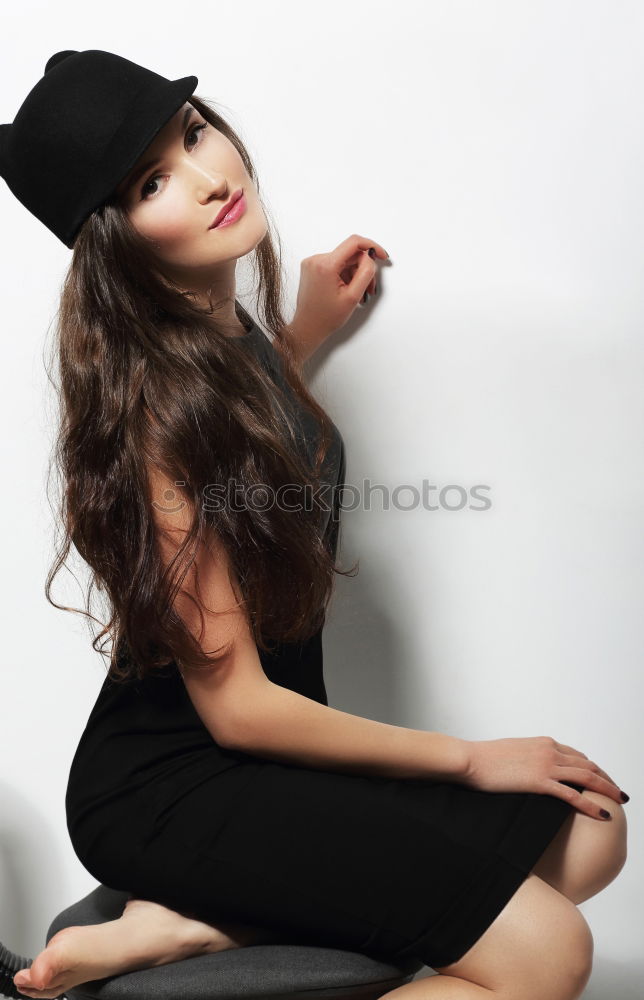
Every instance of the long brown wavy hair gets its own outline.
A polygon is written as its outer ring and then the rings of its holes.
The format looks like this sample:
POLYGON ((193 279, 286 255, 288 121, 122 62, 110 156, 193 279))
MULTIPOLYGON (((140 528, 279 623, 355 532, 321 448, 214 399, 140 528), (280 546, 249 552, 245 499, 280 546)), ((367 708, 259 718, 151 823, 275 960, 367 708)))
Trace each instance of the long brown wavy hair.
MULTIPOLYGON (((215 531, 239 580, 245 611, 258 648, 270 651, 273 642, 303 642, 322 626, 333 590, 334 574, 353 575, 337 567, 315 516, 272 505, 267 511, 225 502, 215 508, 202 500, 213 483, 227 490, 231 480, 245 490, 263 483, 276 491, 287 483, 316 490, 332 433, 328 416, 304 385, 283 315, 281 262, 271 237, 272 224, 251 255, 260 321, 273 336, 287 382, 303 405, 314 415, 319 432, 314 465, 297 445, 287 398, 242 339, 225 335, 212 309, 202 309, 164 271, 150 244, 136 232, 115 194, 87 218, 78 233, 63 283, 55 328, 54 348, 59 370, 59 424, 53 458, 60 488, 56 528, 63 531, 44 587, 48 602, 60 609, 78 612, 101 625, 90 609, 94 587, 105 596, 107 620, 91 645, 103 655, 111 639, 108 674, 117 682, 140 678, 171 662, 196 667, 211 665, 219 657, 203 650, 174 607, 174 600, 195 558, 195 545, 215 531), (150 502, 148 471, 150 462, 173 482, 181 482, 193 512, 191 527, 170 565, 162 563, 150 502), (53 580, 67 560, 72 544, 91 570, 84 610, 55 603, 51 595, 53 580)), ((252 180, 257 174, 242 140, 207 100, 193 96, 189 103, 236 147, 252 180)), ((253 319, 236 299, 235 312, 246 327, 253 319)))

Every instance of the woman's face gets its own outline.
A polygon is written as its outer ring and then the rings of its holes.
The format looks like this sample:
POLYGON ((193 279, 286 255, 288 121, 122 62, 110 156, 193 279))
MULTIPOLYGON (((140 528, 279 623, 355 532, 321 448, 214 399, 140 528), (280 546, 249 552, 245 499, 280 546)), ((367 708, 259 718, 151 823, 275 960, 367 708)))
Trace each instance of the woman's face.
POLYGON ((115 191, 135 228, 152 241, 155 251, 168 272, 191 290, 200 293, 220 282, 225 284, 233 278, 236 261, 253 250, 267 232, 267 222, 255 187, 236 148, 225 135, 208 123, 190 103, 186 102, 158 133, 115 191), (236 221, 212 229, 212 224, 220 211, 241 188, 244 194, 237 208, 245 206, 236 221))

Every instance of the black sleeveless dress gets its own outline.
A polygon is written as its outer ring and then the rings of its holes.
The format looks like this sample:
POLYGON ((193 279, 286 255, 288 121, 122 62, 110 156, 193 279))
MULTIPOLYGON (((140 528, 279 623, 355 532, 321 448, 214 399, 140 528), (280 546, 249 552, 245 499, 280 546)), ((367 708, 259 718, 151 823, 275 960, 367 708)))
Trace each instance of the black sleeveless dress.
MULTIPOLYGON (((191 703, 178 669, 173 663, 150 677, 123 685, 105 679, 82 734, 71 765, 65 800, 67 825, 73 848, 86 870, 102 884, 152 900, 211 923, 230 921, 272 928, 287 943, 306 943, 398 958, 413 956, 434 969, 457 960, 475 943, 511 898, 574 808, 557 797, 532 793, 488 793, 450 782, 358 775, 287 764, 218 746, 191 703)), ((264 671, 272 681, 327 706, 321 631, 304 643, 281 644, 272 653, 259 652, 264 671)), ((344 442, 334 424, 334 440, 326 461, 325 481, 335 488, 326 528, 331 551, 337 553, 341 489, 345 475, 344 442)), ((283 387, 279 356, 262 330, 254 323, 243 339, 283 387)), ((290 393, 304 444, 310 439, 311 419, 290 393)))

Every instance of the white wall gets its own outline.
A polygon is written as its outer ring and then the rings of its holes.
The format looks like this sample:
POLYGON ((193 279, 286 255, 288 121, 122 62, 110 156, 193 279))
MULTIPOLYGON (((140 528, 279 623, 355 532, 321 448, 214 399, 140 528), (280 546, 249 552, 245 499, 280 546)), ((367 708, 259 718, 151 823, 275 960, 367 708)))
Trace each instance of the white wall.
MULTIPOLYGON (((333 248, 353 231, 380 241, 392 256, 380 275, 380 292, 315 358, 312 383, 346 438, 349 483, 488 486, 489 510, 359 510, 345 512, 342 551, 346 566, 361 557, 357 579, 341 580, 325 635, 327 687, 334 706, 384 721, 476 739, 549 734, 589 755, 629 793, 630 856, 620 878, 581 907, 595 934, 595 970, 584 997, 632 998, 641 979, 642 802, 641 759, 644 443, 642 303, 644 12, 636 2, 422 2, 253 0, 237 6, 111 3, 109 11, 68 0, 53 6, 26 0, 3 13, 1 121, 9 122, 53 52, 66 48, 105 48, 173 78, 193 73, 200 77, 197 93, 216 100, 248 143, 285 246, 290 302, 295 303, 300 258, 333 248), (235 40, 220 41, 234 23, 235 40)), ((53 915, 96 885, 74 855, 66 830, 63 799, 69 764, 105 671, 81 618, 49 607, 42 588, 54 552, 45 480, 53 430, 52 394, 44 370, 44 355, 69 252, 2 184, 0 190, 4 363, 0 369, 4 511, 2 601, 4 719, 0 732, 0 940, 22 954, 37 954, 53 915)), ((56 593, 78 605, 82 591, 61 575, 56 593)))

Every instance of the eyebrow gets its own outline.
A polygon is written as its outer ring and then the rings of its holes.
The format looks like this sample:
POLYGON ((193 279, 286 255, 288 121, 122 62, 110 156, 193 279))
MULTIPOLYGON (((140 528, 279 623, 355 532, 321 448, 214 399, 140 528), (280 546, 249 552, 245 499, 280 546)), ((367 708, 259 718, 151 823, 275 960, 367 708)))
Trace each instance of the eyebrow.
MULTIPOLYGON (((161 157, 147 161, 139 166, 131 172, 123 183, 122 194, 125 194, 139 179, 145 173, 163 161, 161 157)), ((190 117, 195 109, 191 104, 184 112, 181 121, 181 132, 184 132, 190 117)))

